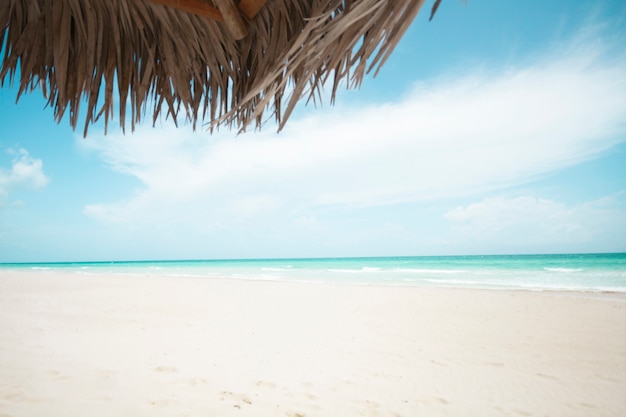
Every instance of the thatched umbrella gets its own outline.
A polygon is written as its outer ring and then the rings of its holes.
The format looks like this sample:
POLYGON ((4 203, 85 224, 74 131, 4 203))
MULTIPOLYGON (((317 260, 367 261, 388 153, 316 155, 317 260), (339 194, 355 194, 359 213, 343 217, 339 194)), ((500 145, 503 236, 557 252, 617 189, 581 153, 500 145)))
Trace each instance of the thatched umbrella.
POLYGON ((119 97, 119 120, 123 129, 126 125, 127 102, 130 101, 130 124, 133 129, 149 104, 154 122, 163 110, 177 122, 181 109, 195 129, 199 120, 207 121, 210 128, 223 125, 243 130, 252 124, 260 127, 264 120, 264 111, 270 109, 281 129, 300 98, 318 100, 322 84, 331 83, 331 102, 341 81, 349 87, 358 87, 366 73, 380 69, 426 0, 0 0, 0 44, 4 48, 0 70, 0 83, 19 81, 18 100, 22 93, 40 88, 59 122, 67 111, 73 129, 77 124, 80 106, 85 106, 85 136, 89 125, 104 115, 105 129, 114 112, 114 97, 119 97))

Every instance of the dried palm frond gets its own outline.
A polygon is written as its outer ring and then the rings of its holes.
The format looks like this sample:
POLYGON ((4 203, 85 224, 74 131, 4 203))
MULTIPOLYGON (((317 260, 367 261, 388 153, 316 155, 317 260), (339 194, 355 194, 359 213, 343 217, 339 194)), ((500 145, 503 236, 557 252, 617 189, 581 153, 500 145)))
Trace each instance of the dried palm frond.
POLYGON ((252 124, 260 127, 264 119, 264 112, 269 109, 281 130, 299 99, 317 99, 325 82, 332 82, 331 102, 342 81, 350 87, 358 87, 366 74, 381 67, 421 8, 423 0, 267 0, 258 13, 247 23, 247 36, 239 41, 232 38, 223 22, 189 13, 146 0, 1 0, 0 5, 0 45, 4 46, 0 70, 0 82, 19 80, 18 99, 25 92, 40 88, 59 122, 66 113, 73 128, 79 120, 79 107, 83 104, 85 136, 89 126, 104 115, 105 127, 114 115, 114 98, 119 98, 118 108, 120 125, 125 128, 127 107, 130 111, 131 130, 149 108, 154 122, 163 111, 176 122, 182 114, 196 128, 198 121, 207 123, 210 129, 222 125, 244 130, 252 124))

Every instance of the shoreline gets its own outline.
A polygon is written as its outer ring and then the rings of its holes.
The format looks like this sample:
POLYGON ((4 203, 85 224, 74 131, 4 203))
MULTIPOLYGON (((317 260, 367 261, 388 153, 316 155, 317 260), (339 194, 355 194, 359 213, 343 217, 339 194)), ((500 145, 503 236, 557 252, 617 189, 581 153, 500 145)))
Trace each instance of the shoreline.
MULTIPOLYGON (((58 271, 62 272, 127 274, 128 275, 161 274, 173 275, 181 277, 242 279, 270 281, 297 281, 307 283, 327 282, 334 283, 340 282, 367 285, 381 285, 502 290, 618 292, 626 293, 626 253, 598 253, 592 254, 530 255, 434 256, 329 258, 211 260, 196 260, 34 263, 12 264, 12 269, 17 270, 58 271)), ((0 264, 0 271, 11 266, 10 264, 0 264)))
POLYGON ((626 291, 617 290, 613 288, 588 288, 532 287, 520 286, 516 287, 503 285, 497 286, 484 286, 468 284, 444 284, 416 282, 388 281, 351 282, 347 281, 333 281, 329 279, 310 280, 294 278, 276 277, 269 278, 232 276, 183 274, 169 273, 161 273, 157 271, 146 270, 139 272, 86 271, 79 269, 59 269, 55 268, 35 269, 26 269, 4 268, 0 267, 0 280, 3 275, 19 274, 64 275, 95 277, 100 277, 104 276, 114 278, 119 277, 172 279, 181 280, 204 280, 290 283, 306 285, 336 285, 372 287, 414 288, 470 291, 521 292, 554 294, 595 298, 611 297, 617 301, 626 301, 626 291))
POLYGON ((626 412, 626 337, 626 294, 586 294, 567 292, 359 285, 218 279, 184 279, 164 276, 90 275, 56 272, 0 272, 0 416, 124 415, 145 416, 317 416, 340 415, 412 416, 519 415, 617 416, 626 412))

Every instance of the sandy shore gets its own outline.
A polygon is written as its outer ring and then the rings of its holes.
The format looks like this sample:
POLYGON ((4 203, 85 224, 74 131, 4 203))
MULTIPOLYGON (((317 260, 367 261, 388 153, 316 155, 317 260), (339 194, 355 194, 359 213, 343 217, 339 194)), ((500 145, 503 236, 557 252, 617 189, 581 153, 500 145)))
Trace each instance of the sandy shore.
POLYGON ((0 270, 0 417, 134 416, 292 416, 626 416, 626 298, 622 295, 586 297, 569 294, 359 286, 147 277, 8 272, 0 270))

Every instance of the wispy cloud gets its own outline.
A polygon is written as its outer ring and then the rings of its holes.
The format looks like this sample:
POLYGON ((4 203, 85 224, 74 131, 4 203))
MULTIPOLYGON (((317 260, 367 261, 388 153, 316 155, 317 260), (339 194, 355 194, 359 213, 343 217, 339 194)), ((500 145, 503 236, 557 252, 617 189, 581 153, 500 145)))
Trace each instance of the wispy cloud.
POLYGON ((525 195, 511 198, 498 197, 486 198, 480 201, 450 210, 444 217, 452 224, 456 245, 471 242, 476 248, 499 247, 503 252, 536 250, 547 251, 583 251, 588 250, 603 251, 626 250, 626 190, 597 200, 574 205, 568 205, 554 200, 525 195))
POLYGON ((40 189, 46 187, 49 182, 49 178, 44 173, 42 160, 31 157, 27 150, 21 148, 16 150, 12 149, 7 150, 8 154, 13 156, 11 163, 11 167, 7 169, 0 167, 0 206, 9 204, 9 196, 10 192, 18 189, 40 189))
POLYGON ((113 135, 91 138, 80 143, 97 152, 112 169, 138 178, 145 187, 123 202, 95 202, 84 210, 87 215, 106 221, 153 221, 159 218, 172 219, 172 210, 211 220, 212 224, 241 221, 258 215, 299 216, 310 207, 366 206, 467 197, 532 181, 542 176, 599 156, 624 139, 626 115, 626 58, 622 56, 607 58, 607 47, 600 39, 578 39, 561 51, 552 51, 522 67, 509 67, 496 71, 480 71, 423 82, 396 102, 326 109, 290 123, 280 136, 270 132, 245 134, 238 137, 222 133, 212 136, 202 132, 193 135, 187 128, 141 129, 132 136, 113 135))

